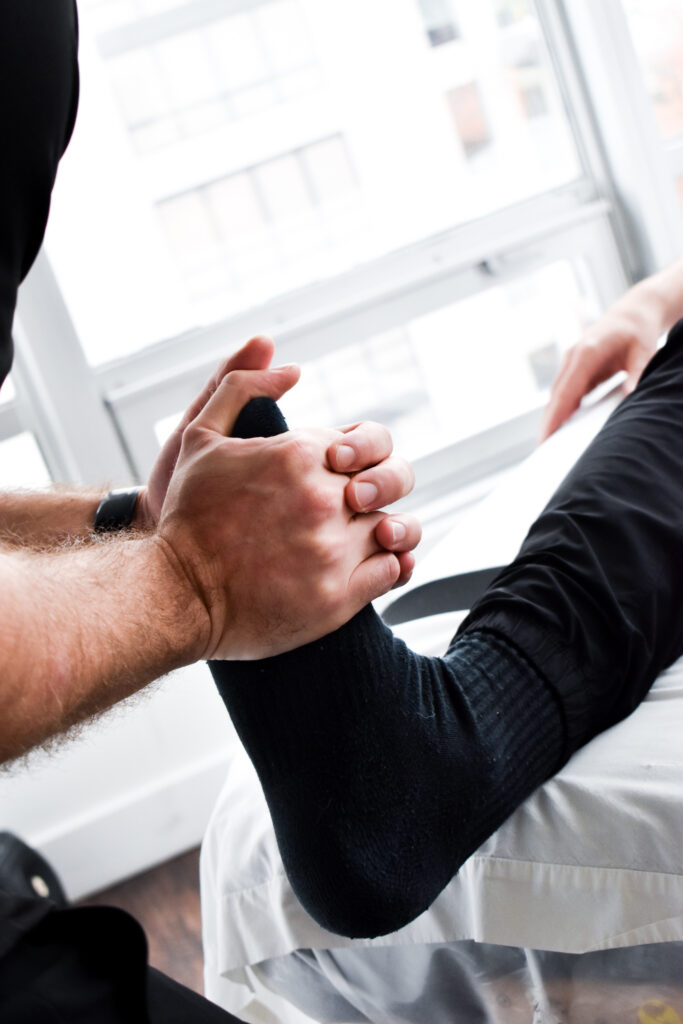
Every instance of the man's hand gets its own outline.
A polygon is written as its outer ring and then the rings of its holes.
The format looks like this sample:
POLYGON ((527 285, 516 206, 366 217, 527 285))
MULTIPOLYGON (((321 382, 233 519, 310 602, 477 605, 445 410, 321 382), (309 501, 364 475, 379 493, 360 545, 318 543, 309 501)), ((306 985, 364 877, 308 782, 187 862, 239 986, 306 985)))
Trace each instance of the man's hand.
MULTIPOLYGON (((327 453, 332 448, 338 462, 339 448, 351 440, 355 455, 349 466, 364 463, 368 450, 375 451, 378 433, 375 426, 354 427, 347 431, 323 430, 292 431, 270 438, 234 439, 229 436, 240 411, 252 397, 265 396, 278 400, 299 378, 298 368, 290 366, 271 370, 230 372, 222 381, 196 417, 184 429, 180 452, 161 513, 157 536, 171 565, 186 584, 189 603, 199 599, 205 611, 207 628, 198 638, 196 657, 243 659, 266 657, 316 639, 339 627, 369 602, 395 585, 408 563, 402 556, 381 549, 375 530, 387 518, 376 512, 357 514, 346 504, 347 475, 332 470, 327 453)), ((395 518, 382 528, 396 549, 405 549, 419 539, 419 528, 410 517, 395 518), (407 532, 400 542, 392 538, 397 521, 407 532)), ((397 475, 405 481, 395 484, 392 469, 377 481, 378 494, 398 496, 410 481, 402 465, 396 464, 397 475)), ((354 477, 353 500, 362 501, 363 493, 354 477)))
POLYGON ((235 370, 260 370, 269 367, 273 357, 274 345, 269 337, 255 336, 233 355, 222 362, 208 381, 202 391, 187 409, 180 422, 166 441, 152 469, 148 483, 139 496, 136 512, 135 526, 141 529, 153 530, 159 521, 165 497, 179 454, 185 429, 198 416, 227 374, 235 370))
MULTIPOLYGON (((378 510, 399 500, 412 490, 415 480, 413 468, 406 460, 392 455, 393 444, 390 432, 378 423, 364 422, 338 428, 342 436, 329 446, 326 453, 327 463, 332 471, 352 475, 344 490, 347 505, 351 510, 361 514, 378 510)), ((375 538, 381 547, 398 555, 400 574, 395 586, 401 586, 410 578, 415 562, 412 552, 421 539, 421 526, 414 517, 405 515, 392 515, 381 518, 375 530, 375 538)))
MULTIPOLYGON (((392 443, 390 432, 379 424, 365 422, 339 428, 327 453, 327 464, 332 471, 353 476, 345 491, 349 510, 359 513, 372 512, 392 504, 409 493, 414 485, 414 473, 409 464, 402 459, 391 457, 392 443)), ((135 525, 141 529, 153 530, 159 521, 167 490, 177 462, 186 428, 195 421, 227 375, 237 370, 265 370, 271 365, 274 349, 273 340, 264 336, 256 336, 246 343, 240 350, 220 364, 200 394, 188 408, 179 424, 165 443, 152 470, 147 487, 141 492, 137 507, 135 525)), ((421 530, 414 517, 395 515, 379 521, 376 536, 379 546, 396 553, 399 560, 400 571, 396 586, 408 581, 414 565, 414 558, 410 552, 419 543, 421 530)))

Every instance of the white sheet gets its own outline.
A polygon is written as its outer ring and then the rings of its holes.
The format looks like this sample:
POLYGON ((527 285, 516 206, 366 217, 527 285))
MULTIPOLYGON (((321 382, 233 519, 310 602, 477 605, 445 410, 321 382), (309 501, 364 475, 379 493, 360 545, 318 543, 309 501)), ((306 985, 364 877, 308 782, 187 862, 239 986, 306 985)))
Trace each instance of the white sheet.
MULTIPOLYGON (((662 675, 637 712, 579 752, 559 775, 542 787, 474 854, 427 912, 399 932, 374 940, 348 940, 322 930, 300 907, 286 879, 257 777, 236 738, 229 774, 210 823, 203 847, 201 871, 207 993, 238 1013, 250 998, 245 967, 302 948, 321 949, 353 946, 431 943, 461 939, 573 953, 596 949, 683 939, 683 660, 662 675)), ((604 402, 547 442, 476 508, 469 522, 444 539, 415 574, 412 583, 511 560, 535 516, 610 410, 604 402)), ((416 650, 441 654, 462 616, 451 613, 401 627, 400 633, 416 650)))

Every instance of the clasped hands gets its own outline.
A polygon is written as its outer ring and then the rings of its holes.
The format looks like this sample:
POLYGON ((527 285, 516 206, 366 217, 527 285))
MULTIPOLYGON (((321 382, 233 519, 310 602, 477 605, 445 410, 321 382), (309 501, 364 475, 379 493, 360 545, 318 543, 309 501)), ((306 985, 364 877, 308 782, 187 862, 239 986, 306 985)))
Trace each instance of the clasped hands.
POLYGON ((411 516, 387 515, 376 510, 397 500, 413 489, 414 475, 409 464, 393 455, 390 433, 378 424, 364 423, 337 429, 295 430, 271 438, 235 439, 230 436, 239 413, 252 397, 267 396, 277 400, 297 382, 300 372, 294 365, 270 369, 274 343, 257 336, 221 366, 189 409, 162 451, 139 501, 138 525, 150 528, 184 593, 196 638, 195 658, 251 659, 270 656, 315 640, 341 626, 371 600, 408 580, 414 565, 412 550, 420 540, 420 524, 411 516))

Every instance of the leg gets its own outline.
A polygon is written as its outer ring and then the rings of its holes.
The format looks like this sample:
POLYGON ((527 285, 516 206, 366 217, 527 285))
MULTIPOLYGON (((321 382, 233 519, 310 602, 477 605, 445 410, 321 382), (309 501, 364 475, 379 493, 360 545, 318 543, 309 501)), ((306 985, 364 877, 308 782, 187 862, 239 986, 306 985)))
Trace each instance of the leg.
POLYGON ((683 330, 680 326, 650 365, 636 391, 619 407, 533 526, 516 560, 503 572, 473 610, 443 659, 417 657, 392 635, 368 607, 338 632, 299 650, 258 663, 213 664, 214 677, 263 785, 287 873, 302 904, 325 927, 351 936, 366 936, 396 930, 427 908, 465 860, 541 782, 557 771, 574 750, 637 706, 658 673, 682 651, 683 563, 683 330))

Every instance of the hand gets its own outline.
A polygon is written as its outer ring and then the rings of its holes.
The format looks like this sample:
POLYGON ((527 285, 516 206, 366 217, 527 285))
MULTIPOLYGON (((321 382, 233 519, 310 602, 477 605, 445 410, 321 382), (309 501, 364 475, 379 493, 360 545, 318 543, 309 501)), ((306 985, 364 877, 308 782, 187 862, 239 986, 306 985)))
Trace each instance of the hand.
POLYGON ((266 369, 272 361, 274 350, 274 343, 269 337, 257 336, 251 339, 239 350, 220 364, 200 394, 188 408, 179 424, 166 441, 153 466, 147 486, 141 492, 137 502, 135 524, 139 529, 153 530, 159 521, 164 500, 178 458, 185 429, 199 414, 227 374, 235 370, 253 370, 266 369))
MULTIPOLYGON (((412 469, 403 459, 391 458, 392 442, 390 433, 379 424, 361 423, 339 429, 345 434, 344 447, 336 441, 328 453, 329 468, 341 473, 356 473, 367 470, 347 487, 346 496, 350 509, 359 513, 377 510, 398 500, 411 491, 415 481, 412 469)), ((220 364, 200 394, 188 408, 180 422, 164 445, 151 472, 147 487, 142 490, 137 503, 135 524, 139 529, 153 530, 159 521, 163 504, 178 457, 186 427, 196 419, 227 374, 236 370, 261 370, 270 367, 274 351, 274 342, 266 336, 254 336, 239 350, 220 364)), ((420 542, 421 528, 413 516, 392 516, 379 522, 376 538, 380 546, 397 553, 401 570, 396 586, 407 582, 414 567, 414 559, 410 551, 420 542)))
MULTIPOLYGON (((327 449, 328 466, 336 472, 352 474, 352 479, 345 485, 345 499, 350 509, 360 514, 378 510, 399 500, 413 489, 415 476, 411 465, 403 459, 391 456, 393 444, 390 432, 379 423, 364 422, 338 428, 342 436, 327 449)), ((415 560, 411 552, 421 540, 421 526, 415 517, 407 515, 390 515, 381 519, 376 528, 375 537, 380 546, 397 554, 401 571, 395 586, 401 586, 408 581, 414 568, 415 560)))
POLYGON ((641 309, 638 317, 609 311, 586 332, 583 338, 566 352, 559 372, 552 386, 550 399, 543 416, 540 438, 541 443, 558 429, 578 408, 583 397, 599 384, 623 369, 628 373, 622 389, 629 394, 635 387, 642 372, 655 351, 661 327, 657 318, 648 319, 645 309, 641 309))
POLYGON ((229 437, 238 414, 251 397, 265 395, 277 400, 299 379, 296 366, 279 369, 229 373, 183 432, 180 451, 161 513, 157 536, 168 560, 185 583, 188 600, 205 608, 206 630, 197 640, 196 657, 246 659, 265 657, 288 650, 335 630, 369 602, 392 587, 402 572, 400 556, 381 549, 374 532, 385 517, 378 512, 355 515, 344 500, 349 478, 329 468, 326 452, 350 437, 362 448, 372 432, 355 427, 346 434, 335 430, 292 431, 271 438, 243 440, 229 437))

